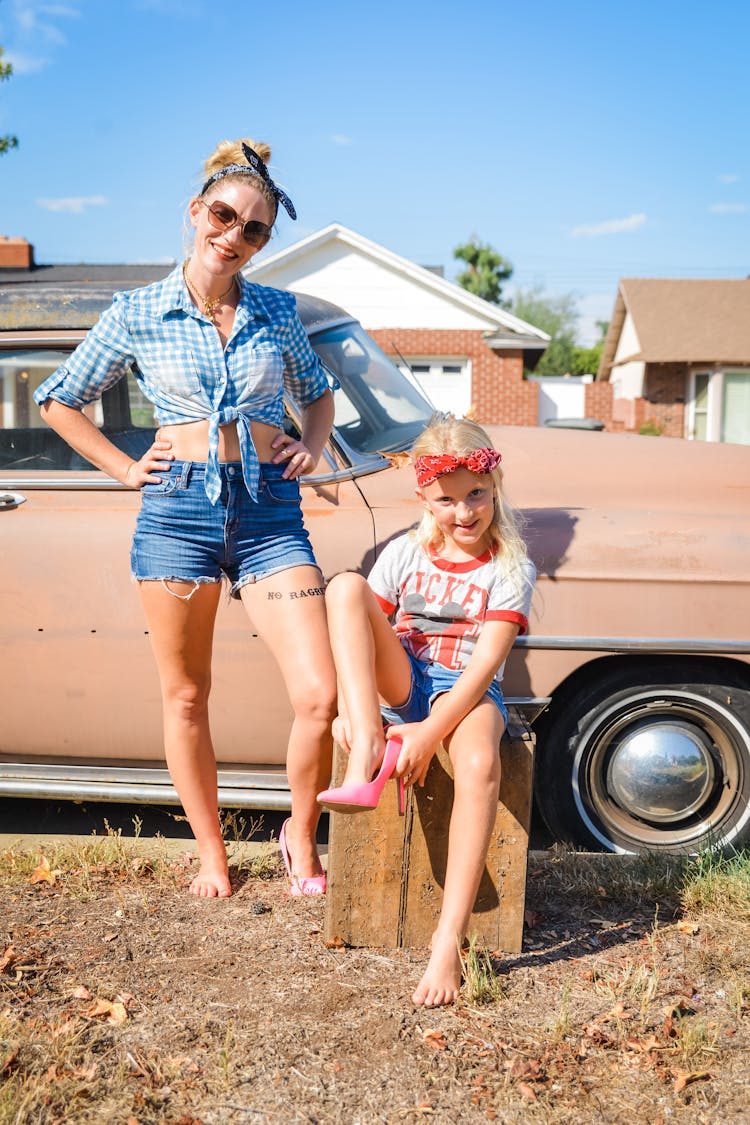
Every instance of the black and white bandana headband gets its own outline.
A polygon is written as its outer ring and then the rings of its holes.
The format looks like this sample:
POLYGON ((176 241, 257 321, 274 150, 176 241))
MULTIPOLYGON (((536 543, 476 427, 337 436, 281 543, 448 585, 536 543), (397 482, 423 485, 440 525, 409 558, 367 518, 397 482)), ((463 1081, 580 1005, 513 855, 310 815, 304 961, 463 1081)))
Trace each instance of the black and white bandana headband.
POLYGON ((243 142, 242 148, 248 164, 239 164, 233 163, 222 168, 209 177, 202 189, 202 196, 212 184, 232 173, 242 172, 257 175, 267 184, 277 201, 281 203, 292 220, 296 220, 297 214, 291 199, 272 179, 265 163, 254 150, 243 142))

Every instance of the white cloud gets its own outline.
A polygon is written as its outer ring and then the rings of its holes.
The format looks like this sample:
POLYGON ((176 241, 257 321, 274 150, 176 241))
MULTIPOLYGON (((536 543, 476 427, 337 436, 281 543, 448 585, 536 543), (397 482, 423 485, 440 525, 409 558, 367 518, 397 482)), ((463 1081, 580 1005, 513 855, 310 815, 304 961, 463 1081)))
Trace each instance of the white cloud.
POLYGON ((105 196, 90 196, 86 197, 48 198, 40 198, 36 200, 38 206, 48 211, 75 214, 83 214, 88 207, 105 205, 109 202, 105 196))
POLYGON ((340 146, 348 146, 352 144, 352 139, 348 136, 343 134, 335 133, 330 136, 330 139, 333 144, 340 146))
POLYGON ((740 178, 737 174, 723 174, 718 176, 719 183, 728 184, 733 184, 739 182, 740 178))
POLYGON ((14 76, 36 73, 43 69, 50 64, 51 60, 45 57, 28 55, 14 51, 9 51, 4 58, 12 64, 14 76))
POLYGON ((608 220, 597 224, 577 226, 570 233, 570 237, 574 238, 581 237, 596 237, 602 235, 631 232, 639 228, 647 222, 647 217, 645 213, 636 213, 625 218, 608 220))
POLYGON ((41 3, 36 0, 15 0, 12 7, 12 12, 22 38, 33 38, 35 45, 39 45, 40 41, 57 46, 66 44, 67 40, 65 35, 55 23, 60 20, 78 18, 80 14, 76 8, 65 4, 41 3))
POLYGON ((721 203, 711 204, 708 209, 712 214, 742 214, 748 211, 748 205, 739 203, 726 203, 721 203))

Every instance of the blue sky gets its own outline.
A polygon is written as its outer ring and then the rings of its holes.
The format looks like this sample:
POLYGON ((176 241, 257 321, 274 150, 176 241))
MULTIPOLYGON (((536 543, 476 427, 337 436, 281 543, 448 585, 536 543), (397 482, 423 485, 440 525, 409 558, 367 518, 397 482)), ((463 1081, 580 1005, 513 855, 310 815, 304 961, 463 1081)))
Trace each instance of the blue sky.
POLYGON ((199 183, 202 161, 220 138, 248 135, 272 144, 272 171, 297 205, 298 223, 281 214, 271 253, 336 220, 422 265, 442 265, 450 279, 459 271, 452 249, 473 235, 493 245, 515 265, 514 284, 576 294, 580 312, 579 339, 589 343, 596 317, 608 318, 620 276, 746 277, 750 269, 750 147, 748 134, 750 10, 747 0, 632 0, 627 5, 581 0, 503 0, 338 2, 232 3, 211 0, 0 0, 0 42, 16 73, 0 87, 0 134, 17 133, 21 147, 0 158, 0 234, 29 238, 41 263, 181 260, 184 207, 199 183))

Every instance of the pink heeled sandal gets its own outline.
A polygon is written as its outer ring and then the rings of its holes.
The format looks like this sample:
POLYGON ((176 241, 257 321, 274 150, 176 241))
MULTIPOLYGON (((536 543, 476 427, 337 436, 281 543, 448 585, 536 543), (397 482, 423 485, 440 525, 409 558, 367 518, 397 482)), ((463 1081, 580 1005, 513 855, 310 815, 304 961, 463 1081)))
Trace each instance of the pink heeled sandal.
POLYGON ((327 880, 325 872, 319 876, 301 876, 292 873, 291 859, 286 840, 286 828, 291 818, 287 818, 283 824, 279 836, 279 846, 285 866, 290 885, 290 892, 292 896, 298 897, 310 895, 322 895, 326 893, 327 887, 327 880))
MULTIPOLYGON (((401 740, 396 736, 392 736, 387 740, 383 761, 377 774, 370 782, 345 785, 323 791, 317 797, 318 802, 326 808, 332 811, 351 813, 374 810, 377 806, 386 782, 393 776, 401 749, 401 740)), ((398 801, 399 815, 404 815, 405 796, 403 779, 398 777, 398 801)))

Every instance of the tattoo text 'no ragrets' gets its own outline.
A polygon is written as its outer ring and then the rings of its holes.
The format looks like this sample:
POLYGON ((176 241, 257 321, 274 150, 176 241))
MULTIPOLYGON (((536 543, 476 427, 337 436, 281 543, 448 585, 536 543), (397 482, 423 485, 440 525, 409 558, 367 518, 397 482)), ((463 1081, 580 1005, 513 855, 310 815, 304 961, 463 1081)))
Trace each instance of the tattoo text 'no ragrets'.
POLYGON ((302 598, 324 596, 325 588, 321 586, 317 587, 311 587, 289 592, 285 595, 279 591, 269 591, 266 597, 270 600, 279 600, 286 596, 290 600, 294 600, 302 598))

